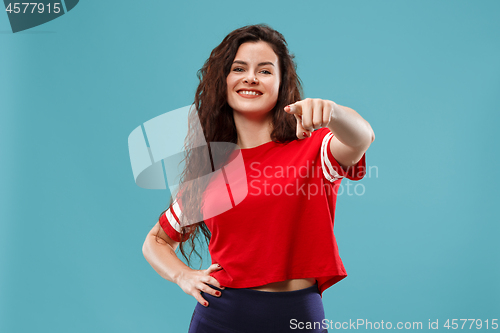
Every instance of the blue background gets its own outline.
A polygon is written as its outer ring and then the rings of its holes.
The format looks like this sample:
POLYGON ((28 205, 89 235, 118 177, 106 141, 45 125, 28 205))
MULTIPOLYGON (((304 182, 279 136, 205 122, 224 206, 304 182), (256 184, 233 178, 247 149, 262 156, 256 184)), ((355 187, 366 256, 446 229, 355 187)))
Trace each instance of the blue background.
MULTIPOLYGON (((151 118, 192 103, 198 80, 195 73, 228 32, 247 24, 266 23, 282 33, 295 54, 306 97, 329 99, 354 109, 371 123, 377 137, 367 153, 367 164, 378 169, 358 183, 365 185, 365 195, 339 195, 335 229, 341 255, 349 276, 322 294, 327 318, 335 322, 364 319, 376 322, 421 321, 426 328, 429 318, 442 326, 447 318, 500 319, 499 221, 497 211, 499 177, 498 138, 500 82, 500 2, 496 1, 395 1, 245 2, 81 1, 72 11, 55 20, 26 31, 12 34, 6 12, 0 13, 0 192, 0 332, 186 332, 196 301, 176 285, 161 278, 144 259, 141 249, 145 238, 169 200, 169 190, 144 190, 134 183, 126 140, 132 130, 151 118)), ((209 255, 204 251, 203 269, 210 265, 209 255)))

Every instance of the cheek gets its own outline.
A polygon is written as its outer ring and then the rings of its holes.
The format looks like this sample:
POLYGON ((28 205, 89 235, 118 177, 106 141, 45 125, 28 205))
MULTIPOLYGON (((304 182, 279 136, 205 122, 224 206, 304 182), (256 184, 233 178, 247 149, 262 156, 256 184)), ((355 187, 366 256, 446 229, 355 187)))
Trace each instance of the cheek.
POLYGON ((273 94, 275 97, 276 98, 278 97, 280 86, 280 82, 278 81, 273 84, 273 94))
POLYGON ((231 77, 229 75, 226 80, 226 92, 229 96, 229 94, 233 88, 233 81, 231 77))
POLYGON ((226 79, 227 86, 230 87, 233 85, 234 85, 236 78, 233 76, 235 75, 229 74, 226 79))

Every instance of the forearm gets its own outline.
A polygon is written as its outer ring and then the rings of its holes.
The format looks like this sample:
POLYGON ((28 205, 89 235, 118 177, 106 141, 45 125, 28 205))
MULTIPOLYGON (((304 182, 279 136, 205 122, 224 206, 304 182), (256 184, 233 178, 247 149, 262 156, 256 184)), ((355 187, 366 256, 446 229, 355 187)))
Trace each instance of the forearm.
POLYGON ((354 110, 350 108, 334 104, 334 109, 332 113, 330 122, 327 126, 340 142, 347 146, 354 148, 367 148, 373 141, 375 137, 373 130, 370 124, 354 110))
POLYGON ((163 278, 177 284, 184 271, 192 269, 178 258, 173 248, 161 238, 156 239, 155 235, 149 234, 148 235, 143 245, 143 254, 145 258, 157 273, 163 278))

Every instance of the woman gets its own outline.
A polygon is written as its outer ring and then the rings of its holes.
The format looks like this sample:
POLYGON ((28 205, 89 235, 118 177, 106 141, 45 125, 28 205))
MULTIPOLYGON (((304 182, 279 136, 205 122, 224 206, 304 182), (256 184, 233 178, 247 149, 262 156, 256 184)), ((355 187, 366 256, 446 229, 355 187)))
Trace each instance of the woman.
POLYGON ((146 259, 162 277, 179 285, 183 291, 198 301, 192 317, 189 332, 284 332, 307 329, 312 332, 327 332, 321 295, 324 290, 347 276, 339 256, 333 230, 333 221, 337 191, 343 177, 359 181, 365 174, 365 153, 374 139, 374 133, 369 123, 355 111, 329 100, 302 98, 302 88, 295 70, 294 56, 288 52, 286 41, 281 34, 264 24, 243 27, 232 32, 215 48, 199 73, 200 82, 195 99, 196 111, 189 116, 199 118, 203 133, 190 132, 186 146, 188 153, 179 193, 147 236, 142 250, 146 259), (210 241, 209 248, 213 264, 207 270, 195 270, 184 264, 175 253, 177 246, 188 261, 195 248, 193 241, 200 232, 210 241), (189 142, 196 142, 195 135, 203 135, 207 143, 224 142, 237 144, 241 149, 226 154, 223 162, 189 150, 189 142), (234 181, 227 163, 240 153, 244 162, 246 186, 234 181), (207 211, 222 204, 224 192, 232 204, 229 209, 219 209, 217 214, 207 215, 207 211), (220 170, 201 185, 186 181, 207 175, 214 170, 220 170), (188 258, 183 248, 185 241, 190 241, 191 251, 188 258), (244 200, 238 200, 238 186, 245 189, 244 200))

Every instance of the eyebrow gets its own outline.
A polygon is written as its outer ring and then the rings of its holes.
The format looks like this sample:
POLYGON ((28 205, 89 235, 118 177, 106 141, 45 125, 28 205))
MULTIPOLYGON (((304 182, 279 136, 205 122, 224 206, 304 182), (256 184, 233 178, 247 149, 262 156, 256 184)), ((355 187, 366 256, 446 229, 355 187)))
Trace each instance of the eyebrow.
MULTIPOLYGON (((269 62, 262 62, 258 64, 258 66, 269 65, 275 66, 274 65, 273 63, 268 61, 269 62)), ((235 63, 244 64, 242 65, 247 65, 247 63, 243 61, 239 60, 235 60, 233 63, 233 64, 235 63)))

